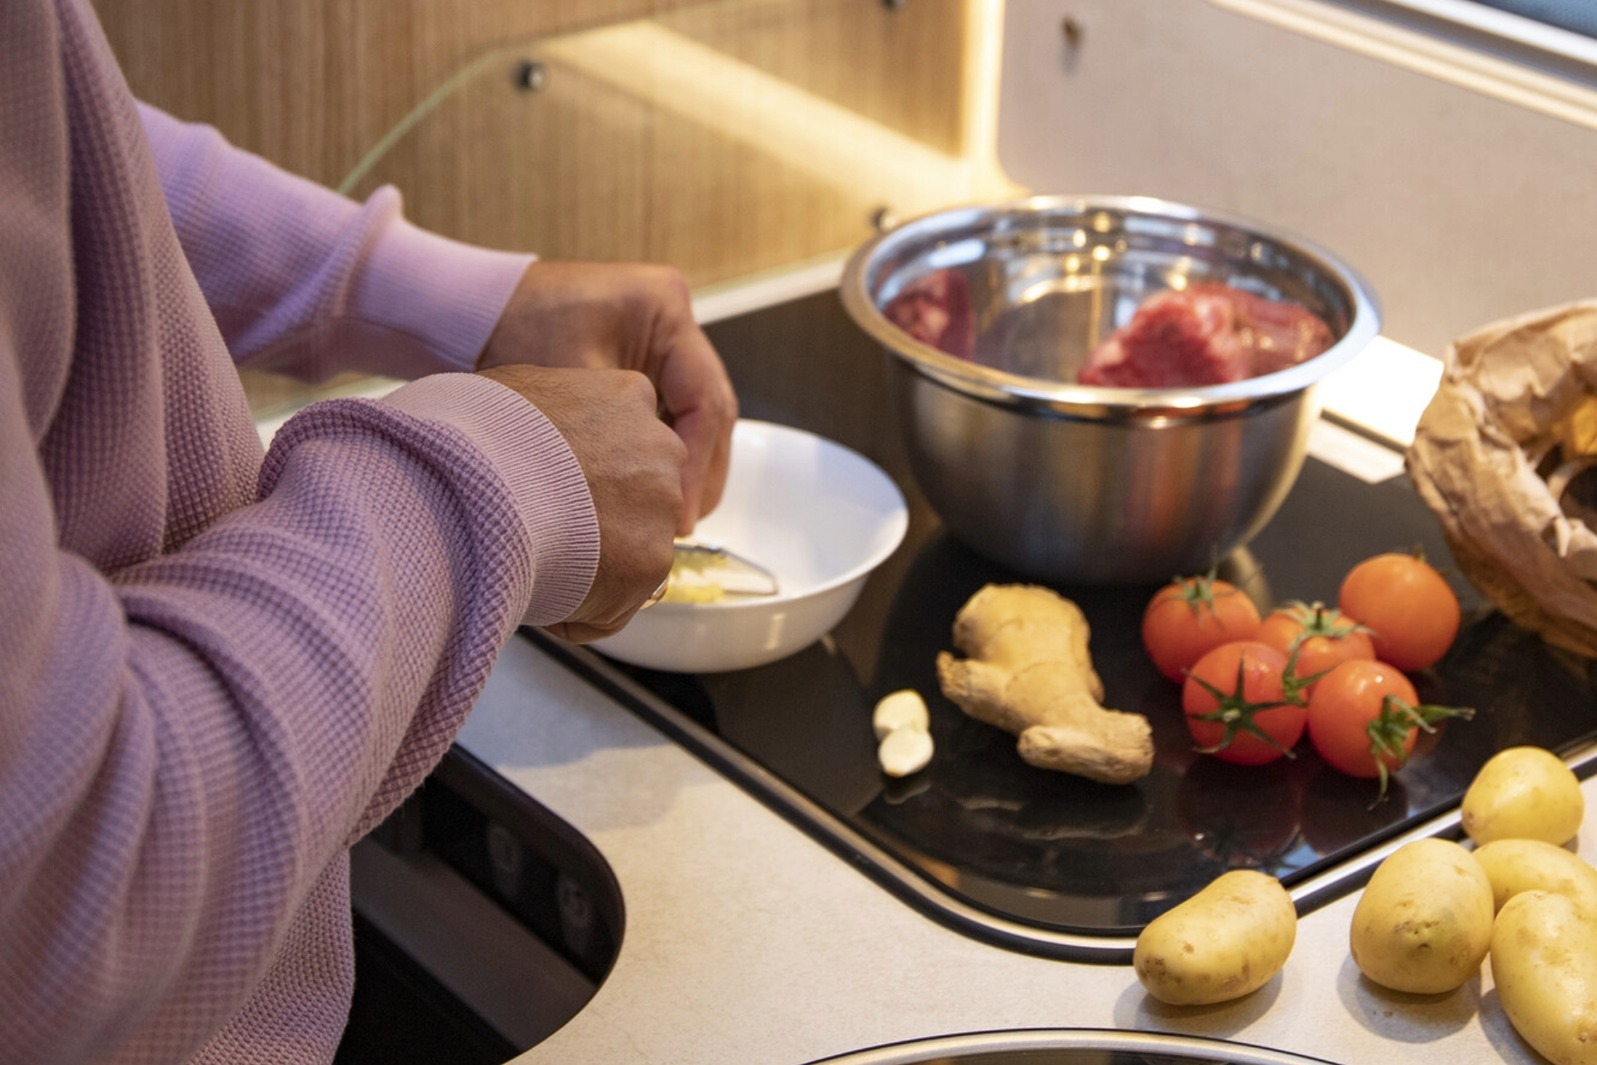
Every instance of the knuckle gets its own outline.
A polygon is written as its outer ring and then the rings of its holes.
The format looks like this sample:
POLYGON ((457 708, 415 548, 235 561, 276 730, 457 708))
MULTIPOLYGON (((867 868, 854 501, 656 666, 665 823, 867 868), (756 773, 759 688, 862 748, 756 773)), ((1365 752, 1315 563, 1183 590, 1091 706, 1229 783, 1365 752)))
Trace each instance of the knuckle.
POLYGON ((656 263, 647 267, 652 285, 659 291, 675 299, 685 299, 690 294, 690 287, 682 271, 673 265, 656 263))

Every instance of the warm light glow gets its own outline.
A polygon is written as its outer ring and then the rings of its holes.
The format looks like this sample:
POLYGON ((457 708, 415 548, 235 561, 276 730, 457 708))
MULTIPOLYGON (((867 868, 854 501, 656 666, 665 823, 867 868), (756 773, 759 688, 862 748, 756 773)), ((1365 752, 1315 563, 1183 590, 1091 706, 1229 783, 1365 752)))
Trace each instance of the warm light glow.
POLYGON ((998 121, 1002 66, 1002 48, 1005 8, 1004 0, 971 0, 967 4, 968 23, 967 27, 965 140, 967 153, 981 178, 993 191, 1006 195, 1020 191, 1004 175, 998 155, 998 121))
POLYGON ((652 21, 638 21, 556 38, 542 48, 543 58, 671 112, 780 162, 816 181, 877 201, 889 196, 899 215, 1014 192, 995 164, 998 28, 991 20, 1001 16, 1001 4, 972 4, 971 101, 966 115, 968 154, 960 156, 943 152, 652 21))

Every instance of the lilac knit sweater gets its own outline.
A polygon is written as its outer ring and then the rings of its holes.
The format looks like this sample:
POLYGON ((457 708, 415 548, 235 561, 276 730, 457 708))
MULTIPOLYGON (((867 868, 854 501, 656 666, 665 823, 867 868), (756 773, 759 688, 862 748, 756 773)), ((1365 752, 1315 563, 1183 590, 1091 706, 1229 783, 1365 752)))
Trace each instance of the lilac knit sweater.
POLYGON ((345 849, 417 784, 449 744, 515 624, 560 621, 584 598, 597 562, 597 527, 584 480, 561 436, 529 403, 469 370, 529 258, 469 249, 409 226, 391 189, 356 205, 228 147, 216 134, 136 107, 85 0, 7 0, 0 8, 0 1059, 11 1062, 327 1061, 343 1027, 352 975, 345 849), (350 366, 421 378, 384 400, 319 403, 288 422, 264 458, 234 370, 234 359, 312 377, 350 366))

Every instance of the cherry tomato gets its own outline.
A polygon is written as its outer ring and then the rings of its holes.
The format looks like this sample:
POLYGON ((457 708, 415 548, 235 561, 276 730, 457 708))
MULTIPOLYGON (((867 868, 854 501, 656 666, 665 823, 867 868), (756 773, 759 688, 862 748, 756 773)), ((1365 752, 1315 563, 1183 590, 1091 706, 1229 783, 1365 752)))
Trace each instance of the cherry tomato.
POLYGON ((1276 648, 1290 657, 1295 647, 1298 655, 1295 665, 1296 676, 1310 678, 1323 674, 1345 661, 1360 659, 1372 660, 1377 657, 1369 631, 1341 611, 1318 602, 1310 604, 1295 602, 1279 607, 1263 620, 1255 638, 1276 648))
POLYGON ((1381 661, 1353 660, 1336 667, 1316 684, 1309 698, 1307 731, 1312 745, 1326 763, 1340 772, 1356 777, 1381 778, 1383 795, 1389 774, 1405 765, 1422 729, 1431 732, 1436 721, 1453 716, 1471 717, 1472 710, 1420 705, 1414 686, 1399 668, 1381 661))
POLYGON ((1391 553, 1371 557, 1353 567, 1345 577, 1339 595, 1339 609, 1370 627, 1377 658, 1408 672, 1422 671, 1439 661, 1455 641, 1460 625, 1461 611, 1457 597, 1442 575, 1419 555, 1391 553))
POLYGON ((1200 750, 1232 763, 1255 765, 1267 763, 1287 755, 1304 733, 1307 711, 1301 696, 1288 695, 1288 657, 1270 645, 1248 639, 1224 644, 1206 653, 1189 671, 1183 689, 1183 708, 1189 729, 1200 750))
POLYGON ((1258 608, 1245 593, 1229 582, 1208 576, 1177 578, 1156 593, 1145 610, 1141 629, 1144 646, 1156 666, 1165 677, 1179 683, 1187 671, 1207 652, 1224 643, 1252 638, 1261 622, 1258 608))
POLYGON ((1347 775, 1371 778, 1403 766, 1418 737, 1418 726, 1405 724, 1393 729, 1390 741, 1378 750, 1369 726, 1381 716, 1388 695, 1410 708, 1419 703, 1415 688, 1401 670, 1385 662, 1371 660, 1343 663, 1317 683, 1309 701, 1308 732, 1312 746, 1329 765, 1347 775))

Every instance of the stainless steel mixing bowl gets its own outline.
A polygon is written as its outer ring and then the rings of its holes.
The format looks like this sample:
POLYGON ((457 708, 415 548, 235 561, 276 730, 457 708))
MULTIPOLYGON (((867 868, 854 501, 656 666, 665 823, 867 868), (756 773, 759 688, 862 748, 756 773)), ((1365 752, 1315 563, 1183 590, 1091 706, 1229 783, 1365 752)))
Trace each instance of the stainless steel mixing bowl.
POLYGON ((1149 197, 1042 197, 941 211, 903 224, 859 247, 845 267, 840 296, 852 320, 889 350, 891 385, 916 480, 951 532, 971 547, 1028 578, 1064 583, 1140 584, 1205 570, 1251 539, 1274 514, 1302 469, 1310 427, 1321 412, 1316 384, 1367 346, 1379 331, 1379 311, 1369 287, 1348 267, 1316 245, 1245 220, 1149 197), (1218 280, 1266 297, 1298 303, 1324 318, 1338 340, 1327 352, 1285 370, 1235 383, 1180 389, 1131 389, 1077 385, 1074 378, 1093 348, 1155 291, 1218 280), (963 274, 976 326, 971 358, 957 357, 915 340, 887 320, 882 308, 915 280, 944 269, 963 274))

